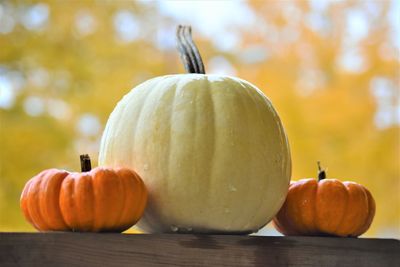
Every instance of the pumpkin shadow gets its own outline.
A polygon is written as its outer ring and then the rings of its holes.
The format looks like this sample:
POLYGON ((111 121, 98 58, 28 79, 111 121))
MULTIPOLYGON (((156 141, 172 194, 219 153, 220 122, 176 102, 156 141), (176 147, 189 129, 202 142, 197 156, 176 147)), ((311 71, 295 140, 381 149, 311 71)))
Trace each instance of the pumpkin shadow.
POLYGON ((269 237, 267 238, 259 236, 249 236, 248 238, 238 241, 237 244, 241 247, 249 249, 253 252, 253 262, 254 266, 289 266, 296 265, 296 262, 291 262, 291 249, 295 247, 298 242, 294 240, 283 239, 282 237, 269 237))
POLYGON ((193 238, 189 240, 183 240, 178 242, 179 244, 180 245, 186 248, 210 249, 223 249, 224 247, 218 243, 212 235, 196 234, 195 235, 191 235, 193 238))

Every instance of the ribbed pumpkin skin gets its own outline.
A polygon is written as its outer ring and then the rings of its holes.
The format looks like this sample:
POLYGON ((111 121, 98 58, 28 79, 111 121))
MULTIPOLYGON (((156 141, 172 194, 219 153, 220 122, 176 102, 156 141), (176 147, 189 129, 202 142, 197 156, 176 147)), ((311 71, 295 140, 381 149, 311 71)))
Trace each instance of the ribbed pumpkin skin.
POLYGON ((25 186, 21 196, 21 207, 25 217, 35 228, 41 231, 59 231, 122 232, 137 222, 143 213, 147 199, 147 192, 143 182, 135 172, 123 168, 119 169, 95 168, 89 172, 79 173, 70 173, 66 171, 54 169, 45 170, 30 180, 25 186))
POLYGON ((344 182, 334 179, 326 179, 319 181, 315 179, 304 179, 290 184, 288 195, 284 204, 273 221, 277 230, 286 235, 330 235, 346 237, 356 237, 366 232, 371 224, 375 213, 375 202, 370 192, 362 185, 352 182, 344 182))
POLYGON ((110 116, 101 143, 99 158, 99 164, 103 166, 122 166, 135 168, 143 179, 149 191, 149 202, 144 215, 137 225, 147 232, 246 233, 256 231, 270 221, 284 202, 288 188, 291 172, 291 158, 287 139, 280 120, 272 105, 262 92, 248 82, 236 78, 213 75, 193 74, 184 74, 159 77, 149 80, 135 88, 120 101, 110 116))

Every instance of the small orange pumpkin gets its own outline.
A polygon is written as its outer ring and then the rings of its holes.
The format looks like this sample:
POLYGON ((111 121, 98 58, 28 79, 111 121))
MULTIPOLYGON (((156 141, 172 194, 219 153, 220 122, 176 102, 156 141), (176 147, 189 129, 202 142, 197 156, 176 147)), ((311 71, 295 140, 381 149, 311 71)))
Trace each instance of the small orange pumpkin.
POLYGON ((322 171, 318 161, 318 180, 314 179, 302 179, 296 182, 291 182, 288 194, 283 206, 273 220, 273 224, 278 231, 285 235, 329 235, 347 237, 356 237, 366 232, 371 225, 375 212, 375 202, 370 192, 362 185, 352 182, 342 182, 336 179, 326 179, 326 173, 324 169, 322 171))
POLYGON ((53 169, 44 170, 28 181, 23 190, 20 202, 25 218, 37 229, 41 231, 62 231, 121 232, 127 229, 137 222, 143 214, 147 200, 147 191, 141 178, 132 170, 124 168, 115 169, 99 167, 92 170, 89 155, 81 155, 82 173, 71 173, 63 170, 53 169))

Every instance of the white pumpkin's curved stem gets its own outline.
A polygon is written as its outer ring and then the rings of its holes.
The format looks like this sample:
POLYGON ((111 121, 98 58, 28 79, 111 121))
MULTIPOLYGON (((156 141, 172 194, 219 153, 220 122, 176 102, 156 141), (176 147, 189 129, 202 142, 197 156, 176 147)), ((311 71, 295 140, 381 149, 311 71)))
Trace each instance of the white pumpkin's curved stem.
POLYGON ((327 176, 326 177, 326 172, 325 170, 321 168, 320 161, 317 161, 318 169, 318 181, 320 181, 326 178, 327 176))
POLYGON ((194 73, 205 74, 205 70, 203 62, 198 49, 193 41, 191 34, 191 26, 185 26, 179 25, 177 28, 177 40, 178 48, 182 61, 187 72, 194 73))
POLYGON ((177 34, 176 32, 177 40, 177 44, 181 59, 187 72, 190 73, 195 73, 195 66, 189 55, 189 52, 182 39, 182 32, 183 26, 179 25, 177 29, 177 34))
POLYGON ((190 60, 190 62, 194 71, 189 73, 199 73, 199 67, 196 61, 196 58, 195 53, 190 44, 190 40, 186 37, 188 37, 187 33, 190 29, 190 26, 178 26, 179 41, 181 42, 182 47, 184 47, 184 51, 185 51, 187 56, 190 60), (180 27, 180 31, 179 29, 180 27))
POLYGON ((197 73, 205 74, 205 70, 203 62, 199 51, 192 38, 192 34, 191 33, 192 31, 190 26, 186 26, 188 27, 184 27, 184 29, 183 33, 187 41, 187 42, 193 53, 195 58, 195 63, 197 64, 197 68, 198 72, 197 73))
POLYGON ((89 172, 91 169, 91 162, 90 158, 88 154, 82 154, 84 155, 80 155, 81 169, 82 172, 89 172))

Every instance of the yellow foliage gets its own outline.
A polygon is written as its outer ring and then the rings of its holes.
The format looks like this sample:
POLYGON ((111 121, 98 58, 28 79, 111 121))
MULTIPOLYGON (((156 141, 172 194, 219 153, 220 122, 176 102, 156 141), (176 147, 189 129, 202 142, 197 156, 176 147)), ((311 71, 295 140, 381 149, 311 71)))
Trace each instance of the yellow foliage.
POLYGON ((291 147, 293 163, 293 180, 316 176, 316 161, 320 160, 328 169, 328 176, 358 182, 368 187, 375 197, 377 204, 376 217, 367 236, 385 236, 400 237, 400 187, 399 76, 398 45, 395 26, 396 1, 261 1, 194 4, 206 8, 193 13, 193 19, 177 6, 190 4, 179 3, 168 9, 172 3, 117 1, 3 1, 0 4, 0 231, 33 231, 32 227, 25 222, 19 208, 19 195, 25 182, 41 170, 52 167, 79 170, 79 153, 89 153, 96 162, 99 139, 108 116, 119 99, 136 85, 154 76, 183 72, 176 49, 171 43, 176 25, 183 22, 192 23, 194 36, 205 61, 206 71, 227 73, 246 79, 261 88, 275 105, 287 130, 291 147), (242 12, 243 16, 231 16, 223 10, 242 12), (208 15, 207 20, 200 20, 201 11, 208 15), (216 15, 211 12, 216 6, 221 7, 216 15), (215 25, 205 27, 209 21, 218 21, 215 25))

